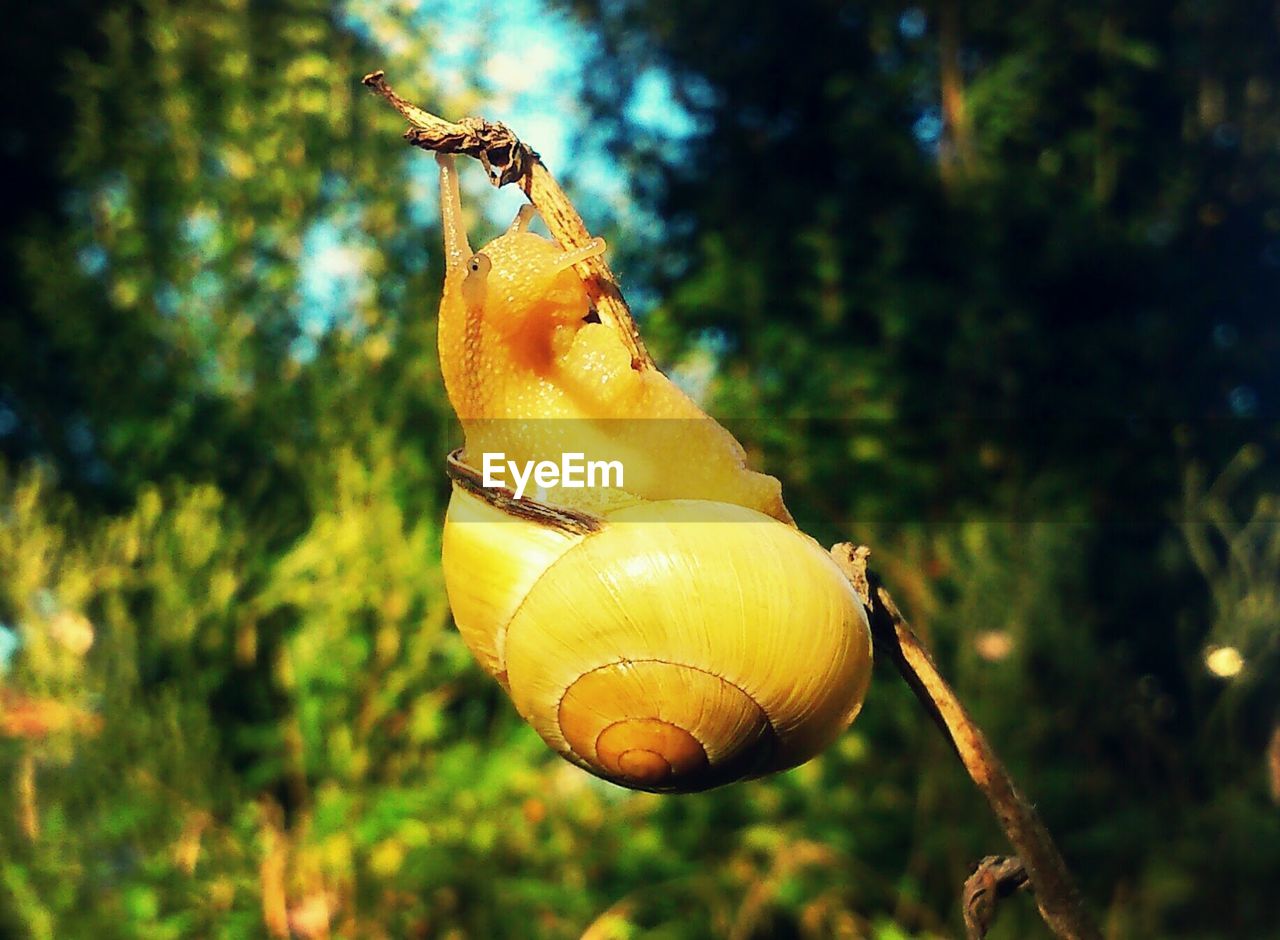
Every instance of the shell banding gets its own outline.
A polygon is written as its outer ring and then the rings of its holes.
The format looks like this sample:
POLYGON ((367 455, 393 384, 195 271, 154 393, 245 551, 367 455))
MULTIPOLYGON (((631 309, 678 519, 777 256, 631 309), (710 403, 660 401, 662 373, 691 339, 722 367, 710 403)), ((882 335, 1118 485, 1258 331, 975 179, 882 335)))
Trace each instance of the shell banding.
POLYGON ((626 787, 658 791, 697 791, 795 766, 813 757, 849 725, 861 706, 870 677, 871 645, 866 613, 850 585, 821 546, 795 528, 746 507, 700 500, 635 501, 600 516, 564 511, 475 486, 474 474, 454 456, 450 464, 454 487, 446 521, 443 550, 446 587, 460 633, 479 661, 508 691, 518 711, 560 755, 597 775, 626 787))

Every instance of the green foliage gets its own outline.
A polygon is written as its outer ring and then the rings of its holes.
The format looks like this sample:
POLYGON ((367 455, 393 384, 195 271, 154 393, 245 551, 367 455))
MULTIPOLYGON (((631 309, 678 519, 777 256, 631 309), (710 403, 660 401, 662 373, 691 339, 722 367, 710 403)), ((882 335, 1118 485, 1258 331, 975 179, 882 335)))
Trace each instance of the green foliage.
MULTIPOLYGON (((464 20, 482 37, 498 19, 449 4, 147 0, 99 5, 66 0, 55 17, 30 4, 0 42, 13 90, 42 77, 49 95, 12 95, 0 168, 16 186, 0 280, 0 786, 0 934, 23 937, 703 937, 950 936, 959 932, 958 887, 977 858, 1006 848, 993 820, 892 669, 882 662, 859 722, 821 758, 784 775, 682 799, 630 793, 593 780, 553 756, 474 663, 451 626, 437 561, 451 425, 434 360, 432 311, 441 272, 422 197, 431 161, 399 148, 400 122, 359 88, 359 75, 379 65, 448 116, 487 109, 480 87, 445 92, 441 22, 464 20)), ((597 116, 587 136, 608 143, 637 203, 611 240, 629 289, 655 300, 645 334, 784 481, 789 503, 815 537, 860 540, 1060 840, 1109 936, 1263 936, 1280 917, 1272 884, 1280 863, 1280 736, 1276 737, 1277 575, 1274 372, 1280 229, 1274 36, 1264 4, 978 5, 628 3, 563 3, 600 39, 587 84, 597 116), (637 121, 631 89, 652 74, 667 75, 685 113, 665 128, 637 121), (1208 673, 1209 665, 1242 661, 1234 679, 1208 673)), ((1044 935, 1030 902, 1004 903, 993 937, 1044 935)))

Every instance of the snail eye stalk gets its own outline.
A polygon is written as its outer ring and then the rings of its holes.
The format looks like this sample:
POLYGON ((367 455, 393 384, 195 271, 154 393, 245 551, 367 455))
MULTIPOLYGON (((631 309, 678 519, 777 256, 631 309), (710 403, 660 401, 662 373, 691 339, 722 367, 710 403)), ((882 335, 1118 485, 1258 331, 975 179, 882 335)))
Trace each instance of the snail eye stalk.
POLYGON ((527 232, 533 218, 536 214, 536 209, 531 205, 524 205, 518 211, 516 216, 508 229, 508 234, 527 232))
POLYGON ((603 254, 606 248, 606 244, 603 238, 595 237, 587 244, 579 248, 564 252, 554 263, 554 270, 557 272, 565 270, 580 262, 603 254))
POLYGON ((440 171, 441 214, 445 240, 446 267, 450 270, 455 270, 472 252, 467 236, 461 203, 460 185, 454 159, 451 155, 437 154, 436 158, 440 171))

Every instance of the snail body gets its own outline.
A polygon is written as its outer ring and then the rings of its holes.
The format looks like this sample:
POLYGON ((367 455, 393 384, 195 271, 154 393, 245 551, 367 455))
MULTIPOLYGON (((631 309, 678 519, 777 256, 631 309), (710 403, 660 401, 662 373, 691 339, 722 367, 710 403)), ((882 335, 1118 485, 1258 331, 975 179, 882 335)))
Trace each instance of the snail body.
POLYGON ((441 184, 448 268, 440 315, 440 354, 447 391, 466 432, 466 447, 449 458, 453 489, 442 538, 445 584, 462 639, 547 744, 574 764, 623 786, 658 791, 694 791, 799 765, 828 745, 856 717, 869 683, 871 651, 866 611, 829 555, 791 522, 775 479, 747 470, 741 446, 655 369, 636 369, 616 334, 588 318, 589 302, 572 263, 604 247, 599 241, 569 253, 526 231, 524 213, 509 232, 473 255, 462 230, 456 178, 450 161, 442 160, 441 184), (530 460, 569 447, 593 455, 623 455, 628 473, 626 488, 607 492, 561 489, 524 499, 484 481, 474 467, 475 455, 496 450, 530 460))
MULTIPOLYGON (((439 315, 438 344, 445 389, 465 431, 467 456, 499 451, 518 463, 552 459, 571 450, 626 462, 628 491, 646 499, 689 497, 738 503, 791 523, 777 479, 747 469, 743 447, 658 370, 633 368, 630 356, 611 327, 590 320, 590 301, 573 264, 605 251, 602 238, 568 251, 527 230, 531 213, 522 212, 507 232, 473 254, 465 232, 456 174, 450 158, 441 158, 441 205, 445 233, 446 277, 439 315)), ((592 493, 563 491, 561 499, 591 499, 592 493)))

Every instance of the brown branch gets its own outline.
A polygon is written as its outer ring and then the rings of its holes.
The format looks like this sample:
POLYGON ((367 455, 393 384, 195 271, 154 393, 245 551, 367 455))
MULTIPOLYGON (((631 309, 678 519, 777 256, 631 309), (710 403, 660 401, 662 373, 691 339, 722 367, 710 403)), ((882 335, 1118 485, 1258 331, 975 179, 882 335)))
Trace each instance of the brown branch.
POLYGON ((970 172, 973 162, 972 130, 968 110, 963 72, 960 63, 960 45, 959 0, 941 0, 939 19, 940 94, 947 137, 939 153, 942 176, 945 183, 951 183, 958 172, 970 172))
MULTIPOLYGON (((469 155, 481 161, 495 187, 516 182, 541 215, 553 237, 565 249, 584 247, 592 237, 577 211, 535 151, 519 140, 506 125, 470 117, 456 123, 444 120, 404 100, 392 90, 381 70, 365 76, 362 83, 387 100, 412 126, 404 137, 413 145, 432 152, 469 155)), ((616 330, 631 356, 633 369, 648 369, 654 365, 618 285, 618 281, 602 255, 575 264, 602 323, 616 330)))
POLYGON ((1042 918, 1056 936, 1073 940, 1099 940, 1100 933, 1085 908, 1061 854, 1031 804, 1022 795, 987 740, 936 667, 928 651, 899 612, 891 596, 865 564, 871 550, 845 543, 833 546, 832 555, 869 610, 874 646, 880 655, 887 654, 927 712, 931 715, 952 745, 972 780, 988 801, 999 824, 1020 857, 1042 918))
POLYGON ((1028 877, 1025 867, 1018 857, 987 856, 979 864, 971 876, 965 881, 963 895, 963 912, 968 940, 983 940, 994 920, 998 901, 1017 890, 1028 886, 1028 877))

